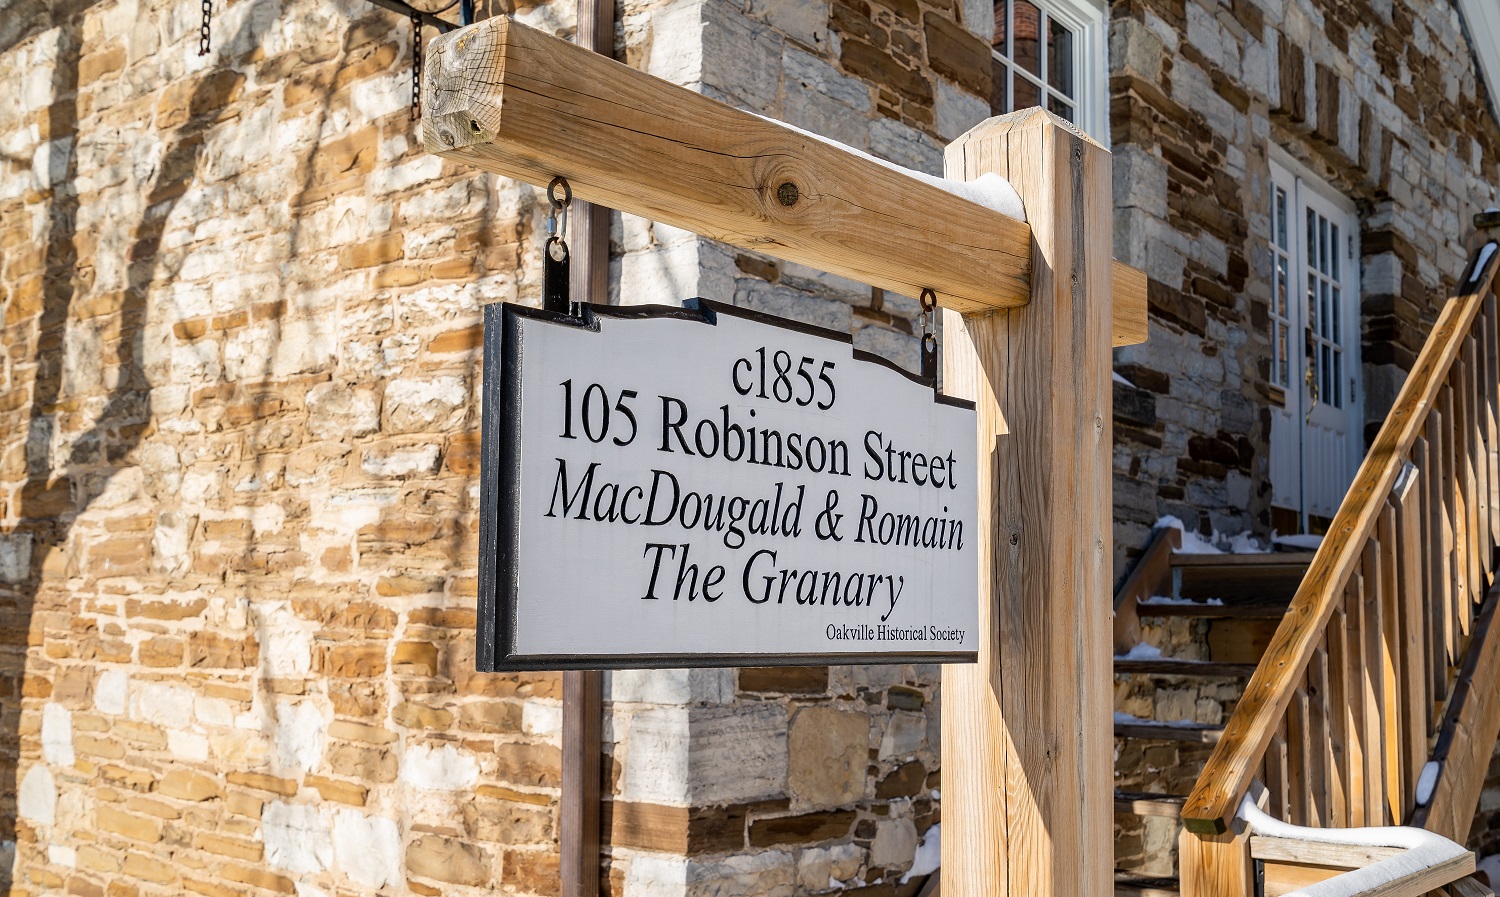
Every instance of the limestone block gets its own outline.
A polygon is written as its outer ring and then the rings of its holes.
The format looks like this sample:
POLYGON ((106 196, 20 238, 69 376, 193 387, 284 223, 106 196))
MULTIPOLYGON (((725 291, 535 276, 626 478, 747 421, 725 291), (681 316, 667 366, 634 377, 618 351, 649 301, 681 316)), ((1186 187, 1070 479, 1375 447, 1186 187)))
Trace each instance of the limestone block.
POLYGON ((866 714, 841 711, 830 707, 804 707, 793 717, 787 741, 788 789, 797 800, 816 806, 839 806, 850 803, 864 796, 866 789, 866 768, 868 764, 870 721, 866 714))
POLYGON ((770 284, 756 279, 742 278, 735 283, 734 304, 739 306, 841 332, 849 332, 852 321, 852 314, 847 304, 777 284, 770 284))
POLYGON ((333 845, 330 821, 317 806, 287 803, 274 799, 265 805, 262 818, 266 862, 272 867, 295 873, 314 873, 330 868, 333 862, 333 845))
POLYGON ((869 862, 872 867, 904 867, 909 866, 915 853, 918 840, 914 822, 910 817, 902 816, 881 820, 877 825, 876 835, 871 845, 869 862))
POLYGON ((439 445, 429 443, 424 445, 400 446, 390 445, 366 451, 361 460, 361 469, 372 477, 395 478, 434 473, 438 467, 439 455, 439 445))
POLYGON ((453 429, 467 409, 469 392, 462 378, 452 375, 441 375, 426 379, 396 379, 387 386, 384 401, 387 430, 398 433, 422 432, 453 429))
MULTIPOLYGON (((644 66, 637 65, 648 73, 676 84, 687 86, 702 82, 704 67, 704 48, 701 40, 683 39, 684 35, 697 35, 702 25, 701 0, 680 0, 656 8, 643 16, 647 36, 642 41, 646 49, 644 66)), ((632 26, 641 27, 627 14, 625 24, 628 33, 632 26)))
POLYGON ((680 858, 652 853, 637 853, 630 856, 624 879, 624 897, 684 897, 690 863, 680 858))
POLYGON ((856 876, 865 858, 863 850, 857 844, 839 844, 831 846, 803 849, 798 858, 798 882, 801 887, 810 892, 826 890, 856 876))
POLYGON ((478 846, 435 835, 425 835, 414 840, 407 846, 405 858, 408 873, 439 881, 476 886, 487 884, 491 879, 493 861, 488 852, 478 846))
POLYGON ((367 816, 358 810, 341 808, 334 811, 332 836, 335 867, 344 875, 357 884, 373 890, 396 884, 401 880, 402 848, 399 828, 395 820, 379 816, 367 816))
POLYGON ((17 811, 20 817, 40 825, 52 825, 54 821, 58 797, 56 785, 51 772, 45 765, 37 764, 30 768, 23 779, 17 796, 17 811))
POLYGON ((691 737, 688 747, 689 796, 695 806, 780 794, 785 787, 787 720, 785 707, 772 704, 763 704, 749 708, 732 706, 695 708, 689 712, 691 737))
POLYGON ((943 169, 943 152, 931 138, 919 131, 891 119, 882 117, 871 125, 870 150, 872 154, 901 166, 941 177, 943 169))
POLYGON ((323 711, 311 700, 295 703, 275 703, 273 712, 275 721, 275 749, 279 765, 283 768, 298 770, 305 773, 317 767, 322 756, 325 724, 323 711))
POLYGON ((780 282, 788 287, 815 294, 822 298, 833 298, 856 305, 868 305, 871 295, 871 289, 868 285, 855 280, 826 272, 807 266, 785 261, 781 266, 780 282))
POLYGON ((901 711, 892 714, 880 744, 879 757, 883 760, 908 757, 921 748, 926 739, 927 721, 924 714, 901 711))
POLYGON ((781 851, 766 851, 757 854, 730 856, 715 863, 688 863, 685 894, 689 897, 791 897, 797 893, 797 864, 792 853, 781 851))
POLYGON ((712 668, 684 670, 621 670, 605 672, 605 694, 607 701, 678 705, 697 703, 725 703, 733 700, 733 670, 712 668))
POLYGON ((256 634, 260 641, 259 661, 262 670, 266 675, 279 678, 306 676, 311 669, 311 635, 306 626, 291 610, 286 602, 257 602, 250 607, 256 634))
POLYGON ((26 577, 30 568, 33 537, 31 533, 0 533, 0 583, 15 584, 22 582, 26 577))
POLYGON ((94 687, 94 706, 101 713, 112 715, 122 715, 126 712, 129 677, 125 670, 111 669, 101 673, 94 687))
POLYGON ((976 95, 940 77, 935 84, 935 124, 940 137, 951 142, 990 116, 991 112, 987 99, 976 95))
POLYGON ((195 732, 180 730, 168 730, 166 734, 168 752, 175 759, 197 762, 203 762, 208 760, 210 755, 210 742, 206 737, 195 732))
POLYGON ((864 116, 820 91, 808 88, 787 77, 781 117, 786 123, 861 150, 868 147, 868 125, 864 116))
POLYGON ((401 764, 401 781, 409 786, 429 790, 443 790, 452 791, 469 789, 477 782, 479 771, 478 762, 471 753, 447 744, 439 746, 421 745, 412 746, 406 753, 401 764))
POLYGON ((154 724, 167 728, 186 729, 191 723, 193 692, 185 687, 156 682, 141 682, 130 694, 129 714, 131 719, 154 724))
POLYGON ((527 700, 522 707, 522 731, 527 734, 549 739, 555 739, 561 736, 562 716, 562 707, 561 702, 538 700, 527 700))
POLYGON ((48 763, 63 767, 71 767, 74 762, 72 712, 56 702, 47 702, 43 709, 41 729, 41 739, 43 755, 48 763))
POLYGON ((829 2, 821 0, 751 0, 749 11, 751 15, 767 23, 789 39, 811 49, 826 48, 828 40, 829 2))
MULTIPOLYGON (((630 305, 659 303, 674 304, 702 294, 699 287, 699 240, 692 241, 643 252, 626 253, 619 261, 619 295, 621 304, 630 305)), ((706 296, 723 300, 724 296, 706 296)))
POLYGON ((282 322, 276 340, 271 372, 275 377, 288 377, 296 374, 313 372, 331 367, 336 349, 336 335, 331 322, 324 320, 294 320, 282 322))
POLYGON ((1114 171, 1114 202, 1116 210, 1134 208, 1159 219, 1165 219, 1168 214, 1167 200, 1168 182, 1167 166, 1160 157, 1141 147, 1132 145, 1114 147, 1113 157, 1114 171))
MULTIPOLYGON (((784 41, 778 32, 745 16, 742 5, 724 0, 704 0, 701 10, 703 22, 701 37, 703 64, 701 79, 705 94, 761 114, 776 114, 781 77, 780 65, 784 41)), ((787 7, 803 6, 802 16, 790 15, 781 17, 785 23, 802 31, 817 22, 819 0, 793 0, 787 7)))
POLYGON ((919 339, 913 336, 877 326, 862 326, 854 333, 854 347, 859 350, 876 354, 911 372, 919 372, 921 364, 919 339))

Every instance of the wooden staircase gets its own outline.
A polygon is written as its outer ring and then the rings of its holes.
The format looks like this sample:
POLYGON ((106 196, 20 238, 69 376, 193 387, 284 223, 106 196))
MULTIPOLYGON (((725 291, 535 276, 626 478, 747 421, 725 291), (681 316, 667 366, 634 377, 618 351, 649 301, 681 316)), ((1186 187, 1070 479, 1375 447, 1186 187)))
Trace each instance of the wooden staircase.
POLYGON ((1222 717, 1232 710, 1314 557, 1311 553, 1225 554, 1184 554, 1176 551, 1181 535, 1174 529, 1160 529, 1116 598, 1116 656, 1114 666, 1117 706, 1151 694, 1212 689, 1219 707, 1206 706, 1189 719, 1143 719, 1127 713, 1116 716, 1116 892, 1119 897, 1175 897, 1179 893, 1175 854, 1181 810, 1193 781, 1223 730, 1222 717), (1174 644, 1183 656, 1133 656, 1129 653, 1137 644, 1174 644), (1144 843, 1149 833, 1156 849, 1144 843))
MULTIPOLYGON (((1201 644, 1168 638, 1203 656, 1196 675, 1224 677, 1222 728, 1205 744, 1158 741, 1136 754, 1137 737, 1117 737, 1117 833, 1123 808, 1158 827, 1169 809, 1177 813, 1176 866, 1182 897, 1276 897, 1312 886, 1341 897, 1479 897, 1491 891, 1472 878, 1475 857, 1463 848, 1500 727, 1500 626, 1494 626, 1500 594, 1500 301, 1494 291, 1500 248, 1493 240, 1476 250, 1440 315, 1319 547, 1286 602, 1287 579, 1276 588, 1275 555, 1258 562, 1236 559, 1239 569, 1215 569, 1214 558, 1182 559, 1154 542, 1116 599, 1115 652, 1123 655, 1153 628, 1184 618, 1204 627, 1201 644), (1223 607, 1157 602, 1152 584, 1170 575, 1176 597, 1192 599, 1199 578, 1214 583, 1223 607), (1180 804, 1176 792, 1147 787, 1150 777, 1179 764, 1197 778, 1180 804)), ((1137 651, 1116 667, 1117 681, 1156 676, 1158 692, 1194 674, 1179 666, 1168 680, 1137 651)), ((1154 880, 1121 881, 1119 893, 1168 893, 1172 882, 1157 852, 1139 851, 1154 880)), ((1136 699, 1127 686, 1115 696, 1117 708, 1136 699)), ((1131 860, 1129 845, 1117 840, 1117 858, 1131 860)), ((1194 713, 1213 716, 1214 706, 1197 701, 1194 713)))

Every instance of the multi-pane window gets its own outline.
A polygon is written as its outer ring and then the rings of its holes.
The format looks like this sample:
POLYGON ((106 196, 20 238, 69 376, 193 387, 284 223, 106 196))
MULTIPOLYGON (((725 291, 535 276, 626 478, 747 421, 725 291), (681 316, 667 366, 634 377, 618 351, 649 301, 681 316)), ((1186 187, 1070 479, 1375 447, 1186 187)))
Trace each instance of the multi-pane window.
POLYGON ((1311 208, 1306 209, 1307 240, 1306 251, 1307 302, 1312 355, 1309 361, 1318 398, 1336 408, 1343 408, 1343 335, 1341 318, 1340 231, 1338 225, 1311 208))
POLYGON ((1107 57, 1106 42, 1107 12, 1104 0, 992 0, 994 23, 991 65, 991 110, 998 115, 1040 105, 1071 122, 1104 145, 1108 146, 1107 57))
POLYGON ((1275 186, 1272 205, 1273 267, 1272 302, 1271 306, 1272 348, 1270 379, 1273 385, 1286 389, 1291 385, 1292 346, 1290 342, 1292 329, 1290 302, 1291 282, 1290 278, 1292 249, 1290 242, 1295 233, 1288 224, 1289 196, 1284 188, 1275 186))
POLYGON ((991 105, 997 114, 1040 105, 1072 122, 1078 122, 1078 30, 1062 21, 1048 9, 1027 0, 998 0, 994 3, 995 29, 993 47, 991 105))

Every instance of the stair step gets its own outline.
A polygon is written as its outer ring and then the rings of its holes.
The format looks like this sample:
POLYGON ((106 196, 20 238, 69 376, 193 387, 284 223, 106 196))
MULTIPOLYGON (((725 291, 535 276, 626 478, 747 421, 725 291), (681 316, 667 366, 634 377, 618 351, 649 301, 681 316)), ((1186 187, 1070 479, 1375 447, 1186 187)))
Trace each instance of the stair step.
POLYGON ((1175 597, 1193 599, 1220 599, 1226 604, 1246 603, 1257 604, 1288 603, 1294 594, 1314 556, 1310 553, 1271 553, 1242 555, 1172 555, 1171 570, 1175 597))
POLYGON ((1264 568, 1298 566, 1305 568, 1310 565, 1315 556, 1315 552, 1262 552, 1264 553, 1226 554, 1175 553, 1171 555, 1171 567, 1220 568, 1244 570, 1255 568, 1264 568))
POLYGON ((1180 897, 1180 884, 1178 879, 1145 877, 1121 873, 1116 873, 1115 892, 1116 897, 1180 897))
POLYGON ((1117 812, 1128 813, 1141 816, 1156 816, 1174 818, 1179 818, 1181 809, 1186 800, 1185 796, 1160 793, 1126 791, 1117 789, 1115 793, 1115 808, 1117 812))
POLYGON ((1257 667, 1253 664, 1210 662, 1167 658, 1145 659, 1135 659, 1116 657, 1114 661, 1114 673, 1119 674, 1129 674, 1232 678, 1249 678, 1257 667))
POLYGON ((1450 897, 1495 897, 1493 890, 1472 877, 1464 877, 1450 883, 1445 887, 1450 897))
POLYGON ((1187 617, 1213 619, 1280 620, 1285 614, 1288 606, 1283 603, 1211 604, 1201 601, 1149 600, 1137 603, 1137 612, 1139 617, 1187 617))
POLYGON ((1137 721, 1117 721, 1114 725, 1114 732, 1117 737, 1147 740, 1172 741, 1193 743, 1210 744, 1216 743, 1222 736, 1223 726, 1200 724, 1164 723, 1146 720, 1137 721))

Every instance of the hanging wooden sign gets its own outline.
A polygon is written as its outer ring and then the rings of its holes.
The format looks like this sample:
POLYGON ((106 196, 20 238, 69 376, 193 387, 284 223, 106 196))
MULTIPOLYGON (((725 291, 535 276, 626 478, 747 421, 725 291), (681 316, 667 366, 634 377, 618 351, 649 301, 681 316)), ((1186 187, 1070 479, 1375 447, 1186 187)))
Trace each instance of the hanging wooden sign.
POLYGON ((972 403, 943 397, 931 385, 872 355, 853 350, 850 337, 696 299, 689 307, 586 307, 578 318, 507 304, 486 307, 478 664, 482 671, 879 662, 972 662, 977 653, 978 554, 975 415, 972 403))

